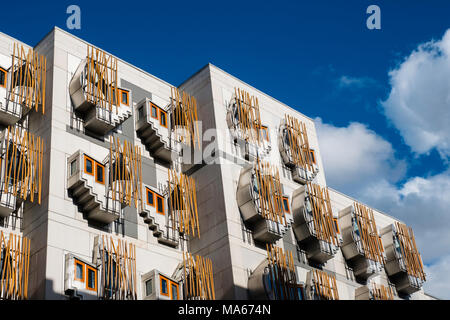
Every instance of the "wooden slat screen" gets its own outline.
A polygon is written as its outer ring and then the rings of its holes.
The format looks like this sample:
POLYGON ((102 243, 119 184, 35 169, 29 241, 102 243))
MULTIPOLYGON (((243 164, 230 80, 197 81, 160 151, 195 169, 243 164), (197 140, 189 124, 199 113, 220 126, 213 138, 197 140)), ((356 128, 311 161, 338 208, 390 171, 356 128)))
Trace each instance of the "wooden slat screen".
POLYGON ((88 45, 87 50, 85 76, 85 93, 88 101, 99 107, 106 109, 112 112, 113 108, 113 105, 116 105, 115 112, 118 113, 119 95, 117 85, 118 78, 117 69, 117 59, 107 54, 101 50, 88 45))
POLYGON ((397 232, 397 236, 399 240, 400 245, 402 254, 406 267, 408 274, 424 281, 426 280, 426 276, 424 271, 423 264, 422 260, 417 248, 415 239, 413 231, 411 227, 408 227, 404 224, 397 222, 395 222, 397 232))
POLYGON ((270 269, 269 274, 271 285, 274 295, 274 299, 279 300, 300 300, 303 298, 299 294, 298 289, 302 287, 297 281, 293 255, 291 251, 286 251, 285 254, 281 248, 271 245, 266 244, 267 257, 270 269))
POLYGON ((186 128, 185 134, 174 129, 175 136, 175 140, 185 143, 190 146, 192 142, 194 147, 200 148, 200 134, 198 126, 198 121, 197 100, 192 96, 183 91, 181 93, 177 88, 171 87, 172 115, 173 122, 172 129, 176 126, 182 126, 186 128))
POLYGON ((329 274, 325 272, 316 269, 312 271, 313 273, 313 284, 315 289, 315 293, 322 299, 329 300, 339 300, 339 297, 338 293, 336 280, 335 276, 329 274))
POLYGON ((313 216, 313 225, 316 237, 319 239, 339 247, 340 243, 338 237, 337 231, 334 226, 333 216, 330 199, 329 195, 328 188, 322 188, 318 185, 313 183, 306 183, 306 190, 310 200, 313 216))
POLYGON ((179 232, 194 236, 198 236, 200 239, 200 233, 198 216, 197 203, 196 183, 194 179, 183 174, 182 173, 178 174, 175 169, 168 169, 168 179, 169 201, 169 213, 173 229, 178 228, 179 232))
POLYGON ((372 296, 374 300, 394 300, 394 296, 395 296, 394 290, 390 287, 389 286, 379 285, 375 283, 373 283, 371 293, 372 291, 372 296))
POLYGON ((142 210, 143 206, 142 163, 141 148, 130 143, 125 140, 123 146, 120 143, 120 139, 111 137, 110 142, 110 183, 113 200, 118 200, 124 204, 129 205, 133 204, 138 210, 142 210))
POLYGON ((0 230, 0 299, 20 300, 28 298, 28 283, 30 254, 30 241, 28 238, 19 236, 14 234, 10 234, 8 240, 6 235, 0 230))
POLYGON ((262 124, 261 122, 259 102, 257 97, 251 95, 247 92, 239 88, 235 88, 235 95, 238 118, 238 122, 237 126, 243 139, 252 143, 259 145, 261 145, 263 141, 263 137, 261 132, 261 128, 262 124))
POLYGON ((254 170, 255 174, 256 182, 258 185, 258 199, 261 216, 266 219, 286 225, 287 223, 283 208, 282 191, 278 168, 269 164, 268 162, 263 162, 257 159, 254 170))
POLYGON ((364 252, 365 257, 373 261, 378 262, 383 265, 385 264, 384 253, 384 249, 382 244, 381 239, 378 233, 376 224, 372 209, 365 206, 359 203, 354 202, 354 215, 359 229, 362 248, 364 252))
POLYGON ((11 192, 15 196, 27 200, 29 196, 31 202, 33 202, 37 193, 37 199, 39 204, 41 204, 43 152, 43 140, 38 136, 36 136, 21 128, 17 127, 8 127, 1 149, 0 167, 3 172, 3 193, 11 192))
POLYGON ((289 149, 291 158, 296 167, 300 167, 312 172, 313 170, 313 160, 311 154, 307 132, 305 123, 304 123, 293 117, 289 115, 285 114, 286 132, 289 142, 289 149))
POLYGON ((100 254, 101 264, 101 275, 102 299, 124 300, 136 300, 137 298, 136 288, 137 284, 136 257, 136 248, 134 244, 130 243, 129 244, 124 240, 118 239, 114 241, 113 237, 110 237, 102 235, 101 240, 100 254))
POLYGON ((215 300, 215 296, 213 272, 212 263, 211 259, 202 257, 198 255, 193 255, 183 252, 183 264, 184 280, 185 299, 190 300, 215 300))
POLYGON ((16 43, 14 43, 13 48, 11 71, 11 80, 8 89, 8 100, 14 103, 22 105, 30 109, 34 108, 37 113, 40 108, 43 115, 45 112, 45 105, 46 75, 47 60, 44 56, 37 53, 32 49, 25 50, 23 46, 16 43))

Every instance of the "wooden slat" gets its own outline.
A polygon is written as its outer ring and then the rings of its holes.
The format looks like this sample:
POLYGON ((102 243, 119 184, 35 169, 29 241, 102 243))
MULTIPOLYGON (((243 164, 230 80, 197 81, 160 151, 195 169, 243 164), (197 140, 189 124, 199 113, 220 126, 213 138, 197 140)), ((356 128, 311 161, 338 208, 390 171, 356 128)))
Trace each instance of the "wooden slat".
POLYGON ((313 286, 315 290, 316 295, 321 299, 328 300, 339 300, 339 297, 337 287, 336 278, 332 275, 320 270, 315 269, 311 271, 312 275, 313 286))
POLYGON ((197 148, 201 148, 200 134, 198 125, 198 121, 197 100, 192 96, 183 91, 180 92, 177 88, 173 87, 171 89, 171 110, 173 122, 172 124, 174 129, 175 141, 186 143, 188 145, 192 145, 197 148), (181 131, 176 130, 177 126, 184 127, 185 130, 181 131))
POLYGON ((197 255, 193 255, 188 252, 183 253, 183 262, 185 295, 185 299, 190 300, 215 300, 214 281, 212 263, 211 259, 197 255))
POLYGON ((405 263, 408 274, 424 281, 426 280, 426 276, 423 267, 423 263, 420 255, 417 248, 414 235, 412 229, 404 224, 395 221, 396 231, 396 235, 399 241, 403 259, 405 263))
POLYGON ((259 103, 257 97, 251 95, 247 92, 239 88, 235 88, 234 99, 234 108, 237 108, 237 110, 231 110, 238 113, 238 121, 235 125, 235 130, 243 140, 250 142, 257 145, 261 145, 263 141, 263 137, 261 131, 262 126, 261 121, 259 103))

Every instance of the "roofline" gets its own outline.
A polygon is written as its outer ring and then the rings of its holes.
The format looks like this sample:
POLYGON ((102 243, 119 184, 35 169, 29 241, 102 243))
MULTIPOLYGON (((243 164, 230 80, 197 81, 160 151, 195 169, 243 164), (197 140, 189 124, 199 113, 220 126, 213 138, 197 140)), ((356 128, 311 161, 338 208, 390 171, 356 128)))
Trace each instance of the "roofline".
POLYGON ((298 110, 288 105, 269 95, 251 85, 246 82, 227 72, 222 69, 211 63, 208 63, 181 83, 178 87, 180 87, 190 80, 192 79, 205 69, 208 67, 212 67, 216 69, 230 77, 244 84, 260 94, 290 109, 295 112, 300 114, 314 123, 314 119, 304 114, 298 110))

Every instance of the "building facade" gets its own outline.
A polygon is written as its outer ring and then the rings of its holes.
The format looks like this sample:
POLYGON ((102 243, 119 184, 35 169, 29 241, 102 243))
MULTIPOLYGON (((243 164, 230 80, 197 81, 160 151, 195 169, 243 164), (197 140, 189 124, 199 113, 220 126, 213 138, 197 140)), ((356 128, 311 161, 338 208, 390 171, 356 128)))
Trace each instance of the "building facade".
POLYGON ((432 299, 421 289, 426 277, 412 231, 404 223, 327 187, 319 145, 313 120, 210 64, 176 87, 55 27, 34 48, 0 33, 0 65, 1 183, 0 222, 2 253, 0 267, 1 299, 354 299, 432 299))

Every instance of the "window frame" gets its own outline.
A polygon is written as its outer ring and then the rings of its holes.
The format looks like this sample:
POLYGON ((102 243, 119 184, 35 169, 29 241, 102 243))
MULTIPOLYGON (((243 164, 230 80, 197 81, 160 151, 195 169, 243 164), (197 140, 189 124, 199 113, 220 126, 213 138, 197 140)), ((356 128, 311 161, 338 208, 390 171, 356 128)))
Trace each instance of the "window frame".
POLYGON ((120 103, 124 105, 128 106, 130 105, 129 96, 129 91, 124 89, 119 89, 120 97, 120 103), (126 97, 126 104, 123 100, 123 93, 125 93, 126 97))
POLYGON ((105 166, 102 164, 96 161, 95 162, 95 182, 99 183, 104 185, 105 183, 105 166), (98 167, 102 167, 102 181, 100 181, 96 178, 98 178, 97 172, 97 169, 98 167))
POLYGON ((292 212, 290 210, 289 197, 283 196, 282 199, 283 211, 284 213, 288 213, 292 212), (286 200, 287 207, 288 209, 286 210, 285 206, 285 202, 286 200))
POLYGON ((69 177, 71 177, 76 173, 77 165, 76 167, 78 159, 76 158, 72 160, 69 165, 69 177), (74 171, 72 171, 72 170, 74 166, 74 171))
POLYGON ((153 294, 153 278, 150 278, 145 281, 144 289, 145 287, 145 297, 147 297, 153 294), (150 283, 150 288, 151 292, 149 294, 148 289, 148 285, 146 284, 150 283))
POLYGON ((262 125, 261 124, 260 129, 261 131, 265 132, 265 137, 263 136, 264 139, 268 142, 270 142, 270 139, 268 130, 268 126, 262 125))
POLYGON ((176 288, 176 298, 175 300, 179 300, 179 287, 178 283, 171 281, 170 282, 170 296, 171 300, 174 300, 173 298, 172 289, 173 284, 176 288))
POLYGON ((155 193, 156 200, 155 205, 155 206, 157 213, 164 215, 165 215, 165 210, 164 197, 163 197, 157 193, 155 193), (161 199, 162 205, 162 212, 159 210, 157 201, 158 201, 159 197, 161 199))
POLYGON ((137 112, 137 119, 138 117, 137 121, 139 121, 145 118, 144 105, 140 105, 142 106, 138 107, 137 112))
POLYGON ((151 101, 149 101, 150 103, 150 114, 151 118, 156 119, 159 121, 159 107, 151 101), (153 111, 152 113, 153 107, 156 111, 156 117, 153 116, 153 111))
POLYGON ((171 297, 170 294, 170 280, 164 276, 163 277, 160 273, 160 294, 164 296, 171 297), (163 293, 163 284, 162 286, 163 280, 165 280, 167 284, 167 293, 163 293))
POLYGON ((95 163, 96 161, 90 157, 85 154, 84 157, 84 172, 87 174, 94 176, 95 167, 95 163), (92 165, 92 172, 88 172, 87 169, 87 164, 86 166, 87 160, 91 161, 92 165))
POLYGON ((5 68, 0 67, 0 72, 3 73, 4 73, 4 84, 0 84, 0 87, 6 88, 7 84, 7 77, 8 73, 7 70, 3 69, 5 68))
POLYGON ((85 268, 86 264, 83 262, 75 258, 74 259, 74 280, 76 281, 83 282, 84 284, 85 280, 85 273, 86 275, 85 268), (82 266, 82 278, 77 278, 77 266, 78 264, 82 266))
POLYGON ((155 192, 152 190, 148 188, 146 188, 146 197, 147 205, 154 207, 155 207, 155 192), (148 198, 149 191, 152 195, 152 203, 153 201, 152 205, 149 201, 149 196, 148 198))
POLYGON ((92 267, 92 266, 86 264, 86 282, 85 280, 86 285, 86 289, 92 291, 97 291, 97 269, 92 267), (93 271, 94 273, 94 287, 89 287, 89 277, 88 279, 89 270, 93 271))
POLYGON ((317 164, 315 152, 315 150, 311 149, 309 151, 311 159, 313 164, 317 164))
POLYGON ((337 234, 340 234, 340 229, 338 224, 338 220, 337 218, 333 218, 333 223, 335 230, 337 234))

